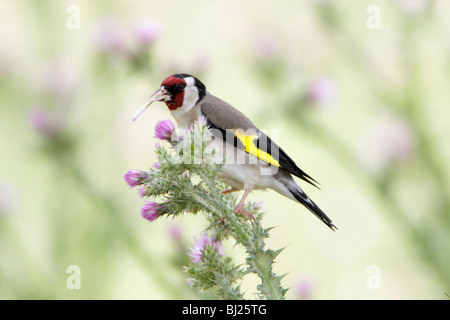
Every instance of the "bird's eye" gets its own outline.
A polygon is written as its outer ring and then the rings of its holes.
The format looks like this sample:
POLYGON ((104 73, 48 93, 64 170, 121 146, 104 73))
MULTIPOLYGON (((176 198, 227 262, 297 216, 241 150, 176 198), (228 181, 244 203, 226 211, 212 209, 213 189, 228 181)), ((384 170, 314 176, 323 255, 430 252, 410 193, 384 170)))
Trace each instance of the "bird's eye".
POLYGON ((179 92, 183 91, 185 87, 185 84, 181 83, 180 83, 176 85, 176 90, 179 92))

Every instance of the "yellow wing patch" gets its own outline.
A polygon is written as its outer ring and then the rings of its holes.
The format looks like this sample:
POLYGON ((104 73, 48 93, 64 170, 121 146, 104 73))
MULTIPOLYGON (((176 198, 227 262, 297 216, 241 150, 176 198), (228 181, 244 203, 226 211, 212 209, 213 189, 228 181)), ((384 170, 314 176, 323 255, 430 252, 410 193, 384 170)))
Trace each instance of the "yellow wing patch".
POLYGON ((261 150, 256 146, 254 142, 258 137, 255 135, 245 135, 245 133, 240 129, 234 129, 234 133, 235 135, 241 142, 244 146, 245 147, 245 151, 254 156, 272 165, 276 166, 281 167, 278 161, 265 151, 261 150))

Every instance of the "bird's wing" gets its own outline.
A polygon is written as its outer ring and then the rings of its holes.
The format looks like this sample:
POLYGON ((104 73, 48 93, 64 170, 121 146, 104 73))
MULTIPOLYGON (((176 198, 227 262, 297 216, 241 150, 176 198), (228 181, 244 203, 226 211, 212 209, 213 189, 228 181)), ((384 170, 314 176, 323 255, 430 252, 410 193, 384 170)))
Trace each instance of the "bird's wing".
POLYGON ((245 150, 248 153, 272 165, 276 166, 316 187, 318 182, 298 167, 292 159, 274 142, 265 134, 256 127, 247 117, 227 103, 213 96, 209 95, 208 99, 204 99, 200 105, 201 114, 206 118, 207 124, 210 128, 218 131, 223 139, 229 143, 233 143, 235 147, 245 150))

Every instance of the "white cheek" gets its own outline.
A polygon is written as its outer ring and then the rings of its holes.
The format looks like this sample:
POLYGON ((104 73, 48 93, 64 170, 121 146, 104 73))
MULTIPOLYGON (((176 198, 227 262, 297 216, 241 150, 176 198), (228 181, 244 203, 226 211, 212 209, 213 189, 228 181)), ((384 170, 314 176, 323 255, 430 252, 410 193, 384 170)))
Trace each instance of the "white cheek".
POLYGON ((174 117, 180 127, 187 127, 191 124, 189 123, 187 117, 185 116, 196 104, 199 98, 199 94, 197 89, 195 86, 195 81, 192 77, 183 78, 186 82, 186 87, 184 93, 183 103, 181 107, 171 111, 172 116, 174 117))
POLYGON ((172 116, 174 117, 177 122, 178 126, 183 127, 189 127, 190 124, 188 118, 190 117, 186 117, 186 115, 195 105, 198 100, 198 94, 197 90, 193 89, 185 89, 185 92, 182 106, 181 107, 171 111, 172 116))
POLYGON ((185 89, 183 104, 182 108, 186 110, 188 110, 195 106, 196 102, 197 102, 199 97, 198 92, 196 89, 192 89, 186 88, 188 89, 185 89))

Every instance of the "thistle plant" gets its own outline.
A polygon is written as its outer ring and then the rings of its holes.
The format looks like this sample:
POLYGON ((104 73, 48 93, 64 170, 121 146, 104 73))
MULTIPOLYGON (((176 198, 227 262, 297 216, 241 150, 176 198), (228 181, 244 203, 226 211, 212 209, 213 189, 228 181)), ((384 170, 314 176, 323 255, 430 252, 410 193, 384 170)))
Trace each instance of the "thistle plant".
POLYGON ((259 299, 283 299, 287 290, 281 286, 281 276, 274 275, 273 264, 281 250, 266 249, 265 240, 269 236, 270 228, 264 228, 261 223, 263 216, 258 202, 247 201, 244 206, 244 211, 252 215, 253 219, 240 215, 236 215, 233 211, 236 205, 236 197, 228 193, 221 193, 228 187, 217 178, 223 164, 215 156, 214 149, 208 147, 212 139, 205 121, 200 121, 187 130, 177 131, 169 120, 158 122, 155 131, 155 136, 170 143, 168 148, 158 145, 156 151, 158 162, 146 171, 140 170, 129 170, 123 178, 131 188, 137 187, 140 197, 160 199, 159 202, 146 201, 141 210, 141 215, 149 221, 154 223, 163 216, 175 217, 182 214, 201 214, 205 216, 207 225, 202 236, 189 251, 190 263, 185 268, 188 285, 203 290, 212 290, 222 299, 245 299, 240 285, 243 278, 250 273, 257 274, 261 281, 257 288, 259 299), (223 251, 222 244, 225 239, 232 239, 246 251, 245 263, 237 264, 223 251))

